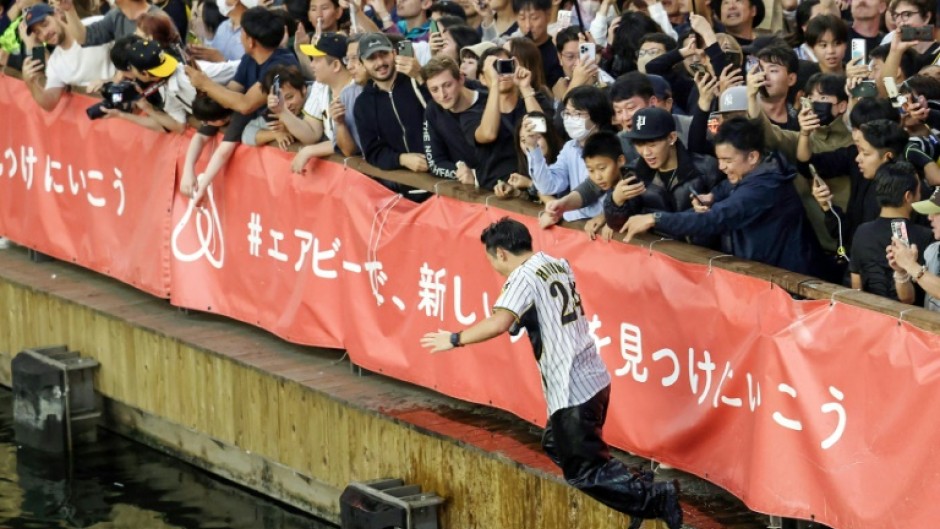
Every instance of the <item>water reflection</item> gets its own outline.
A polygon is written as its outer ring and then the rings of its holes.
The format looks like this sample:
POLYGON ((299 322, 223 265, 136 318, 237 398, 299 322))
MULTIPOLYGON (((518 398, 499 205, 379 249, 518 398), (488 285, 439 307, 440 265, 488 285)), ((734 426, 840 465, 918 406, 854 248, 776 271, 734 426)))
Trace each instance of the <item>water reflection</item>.
POLYGON ((72 468, 66 462, 23 448, 17 449, 13 441, 12 393, 0 390, 0 527, 12 529, 86 528, 93 529, 172 529, 183 528, 224 529, 331 529, 335 527, 216 479, 186 464, 115 435, 102 431, 96 444, 76 447, 72 468))

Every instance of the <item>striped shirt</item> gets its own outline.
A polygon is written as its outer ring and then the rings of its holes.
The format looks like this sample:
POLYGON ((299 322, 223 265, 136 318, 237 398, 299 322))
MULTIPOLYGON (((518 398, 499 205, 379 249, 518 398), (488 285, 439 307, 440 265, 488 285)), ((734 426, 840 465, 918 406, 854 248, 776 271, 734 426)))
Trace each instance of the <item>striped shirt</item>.
POLYGON ((576 406, 587 401, 612 382, 606 368, 596 349, 575 285, 574 275, 565 259, 556 259, 540 252, 534 254, 510 274, 493 308, 510 311, 517 320, 509 332, 515 335, 524 327, 528 333, 540 371, 543 391, 547 401, 549 416, 560 409, 576 406))

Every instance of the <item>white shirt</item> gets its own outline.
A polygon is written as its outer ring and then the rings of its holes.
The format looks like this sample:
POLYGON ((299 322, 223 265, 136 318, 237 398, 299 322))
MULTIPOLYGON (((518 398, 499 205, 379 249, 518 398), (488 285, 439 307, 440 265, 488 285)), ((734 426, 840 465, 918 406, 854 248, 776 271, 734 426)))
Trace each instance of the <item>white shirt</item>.
POLYGON ((196 94, 196 92, 184 70, 184 66, 180 62, 177 66, 175 73, 169 77, 166 84, 158 90, 164 99, 163 111, 179 122, 185 123, 187 113, 191 112, 191 106, 196 94))
POLYGON ((303 108, 304 115, 314 118, 322 123, 325 136, 333 142, 334 136, 332 121, 328 115, 328 111, 332 97, 332 94, 329 86, 320 82, 315 82, 308 90, 308 96, 303 108))
POLYGON ((110 79, 116 73, 109 56, 110 45, 83 47, 74 42, 68 50, 59 45, 49 57, 45 72, 46 78, 45 90, 63 88, 69 86, 85 86, 92 82, 110 79))
MULTIPOLYGON (((519 325, 525 327, 531 341, 541 374, 542 384, 550 416, 558 410, 583 404, 611 383, 611 378, 596 348, 576 289, 574 276, 567 261, 551 257, 542 252, 534 254, 510 274, 493 308, 510 311, 519 325)), ((519 331, 515 325, 509 332, 519 331)))

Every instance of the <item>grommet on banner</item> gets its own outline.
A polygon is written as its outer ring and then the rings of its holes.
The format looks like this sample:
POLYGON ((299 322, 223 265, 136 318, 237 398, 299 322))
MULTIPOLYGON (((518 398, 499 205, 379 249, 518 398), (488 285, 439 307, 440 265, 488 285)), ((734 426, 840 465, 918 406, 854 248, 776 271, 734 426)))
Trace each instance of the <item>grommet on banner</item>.
POLYGON ((351 156, 343 159, 344 174, 348 168, 348 161, 353 158, 355 157, 351 156))
POLYGON ((434 184, 433 188, 435 195, 439 195, 439 191, 438 186, 445 182, 443 181, 439 181, 434 184))
POLYGON ((489 200, 492 198, 498 198, 498 196, 494 194, 495 195, 489 195, 485 198, 484 203, 485 208, 488 209, 489 205, 489 200))
POLYGON ((901 324, 904 320, 904 315, 908 312, 915 310, 920 307, 913 307, 900 311, 898 319, 898 325, 900 326, 901 324))
POLYGON ((672 239, 663 237, 655 241, 652 241, 648 247, 649 255, 652 256, 653 247, 656 243, 666 241, 672 241, 672 239))
POLYGON ((734 257, 733 255, 727 254, 720 254, 722 255, 717 255, 710 258, 708 262, 708 267, 707 274, 709 277, 712 272, 713 266, 713 260, 718 259, 730 257, 734 257))
POLYGON ((853 291, 855 291, 856 290, 851 288, 847 288, 845 289, 841 289, 832 293, 830 300, 830 306, 834 305, 836 301, 836 296, 842 293, 853 291))

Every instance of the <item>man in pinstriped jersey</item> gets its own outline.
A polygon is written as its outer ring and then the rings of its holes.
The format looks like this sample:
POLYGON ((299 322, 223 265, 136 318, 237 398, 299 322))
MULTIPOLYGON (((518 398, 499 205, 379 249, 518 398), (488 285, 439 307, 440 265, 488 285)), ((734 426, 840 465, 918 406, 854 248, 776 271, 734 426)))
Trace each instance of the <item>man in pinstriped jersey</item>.
POLYGON ((481 239, 493 269, 508 278, 490 317, 460 332, 441 331, 428 333, 421 340, 422 345, 434 353, 488 340, 507 332, 515 335, 524 327, 530 338, 541 375, 543 389, 548 406, 549 421, 544 431, 542 445, 549 457, 562 468, 566 481, 607 506, 634 517, 631 527, 638 527, 642 519, 663 518, 670 529, 679 529, 682 524, 682 512, 678 502, 678 488, 675 482, 654 482, 649 474, 639 474, 630 470, 620 461, 610 456, 608 446, 601 436, 610 395, 611 379, 590 335, 572 271, 566 260, 553 258, 542 252, 533 253, 531 235, 523 224, 505 217, 482 231, 481 239))

